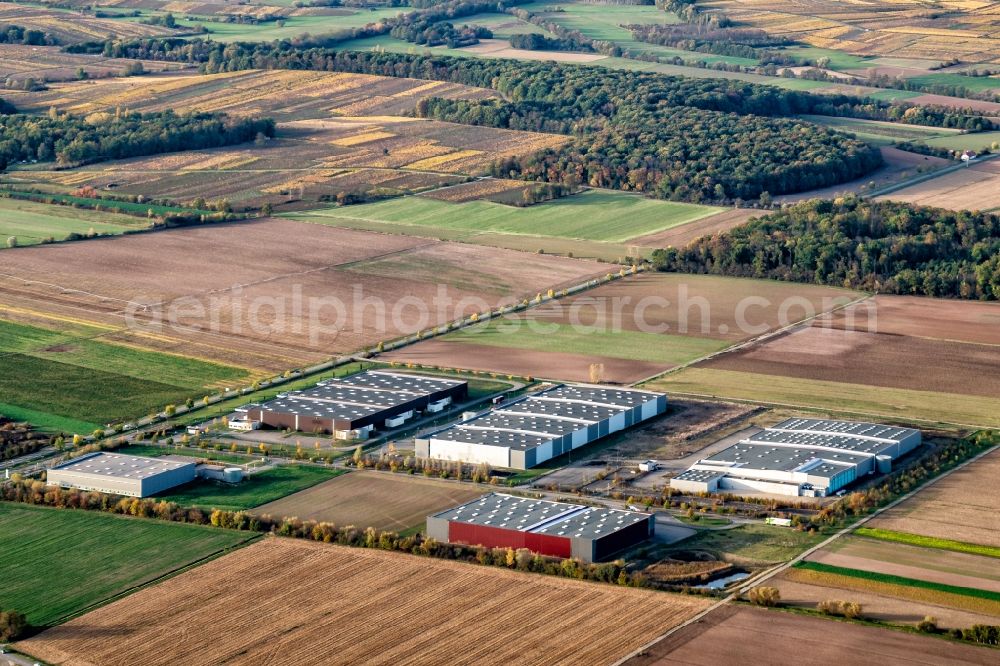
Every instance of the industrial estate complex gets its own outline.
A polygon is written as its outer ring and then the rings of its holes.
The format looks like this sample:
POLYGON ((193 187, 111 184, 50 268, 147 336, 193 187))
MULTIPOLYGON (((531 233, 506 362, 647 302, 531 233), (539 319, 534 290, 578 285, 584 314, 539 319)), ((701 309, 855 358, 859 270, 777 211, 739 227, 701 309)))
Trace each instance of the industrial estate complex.
POLYGON ((528 396, 487 412, 475 415, 457 424, 423 435, 415 440, 416 456, 474 463, 486 463, 494 466, 524 470, 665 412, 667 405, 666 394, 647 391, 588 385, 560 385, 528 396))
POLYGON ((908 453, 921 444, 921 432, 914 429, 856 422, 792 418, 765 429, 722 451, 700 460, 689 469, 671 480, 671 487, 686 492, 764 492, 784 495, 821 497, 834 493, 869 473, 891 471, 892 461, 908 453))
POLYGON ((525 548, 540 554, 591 562, 609 559, 612 555, 643 542, 653 535, 654 522, 651 514, 593 507, 493 493, 427 518, 427 535, 439 541, 500 548, 525 548))
POLYGON ((160 458, 143 457, 106 452, 96 452, 72 460, 49 469, 47 473, 48 484, 133 497, 147 497, 192 481, 196 478, 197 466, 194 461, 165 460, 160 458))
POLYGON ((331 434, 340 439, 366 439, 374 429, 398 427, 418 412, 439 412, 452 403, 462 401, 467 397, 468 383, 460 380, 377 370, 360 373, 348 377, 325 380, 310 389, 281 394, 272 400, 261 404, 249 404, 237 410, 241 415, 240 421, 276 428, 331 434))

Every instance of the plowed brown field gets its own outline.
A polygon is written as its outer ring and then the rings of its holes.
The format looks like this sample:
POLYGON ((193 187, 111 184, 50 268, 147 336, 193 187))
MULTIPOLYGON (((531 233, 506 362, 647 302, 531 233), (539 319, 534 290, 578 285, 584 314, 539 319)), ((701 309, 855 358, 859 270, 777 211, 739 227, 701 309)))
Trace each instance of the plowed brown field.
POLYGON ((908 296, 879 295, 863 303, 837 311, 829 320, 833 328, 846 329, 876 330, 882 334, 908 336, 993 345, 1000 345, 1000 304, 991 302, 968 301, 908 296))
POLYGON ((182 229, 108 239, 6 251, 0 277, 0 316, 51 327, 73 322, 109 325, 108 339, 268 371, 287 369, 451 321, 459 316, 526 297, 552 286, 559 289, 604 273, 607 267, 594 262, 341 229, 284 220, 267 220, 182 229), (444 293, 443 306, 433 299, 444 293))
POLYGON ((722 356, 706 362, 702 367, 716 369, 826 381, 856 383, 886 387, 994 397, 1000 395, 1000 346, 961 343, 852 330, 840 330, 817 326, 801 328, 756 347, 722 356))
POLYGON ((996 650, 867 626, 754 608, 725 606, 712 612, 698 622, 685 627, 626 663, 630 666, 657 665, 709 666, 719 664, 767 664, 771 666, 799 666, 804 662, 820 664, 850 664, 854 666, 885 666, 889 664, 920 664, 933 665, 951 663, 985 665, 996 664, 996 650))
POLYGON ((1000 451, 996 451, 922 490, 911 498, 882 514, 870 523, 871 527, 1000 547, 1000 516, 991 492, 1000 476, 1000 451))
POLYGON ((548 666, 611 663, 706 607, 708 602, 700 598, 575 581, 393 553, 271 538, 195 569, 20 643, 19 649, 53 664, 150 665, 243 663, 256 664, 535 664, 548 666))

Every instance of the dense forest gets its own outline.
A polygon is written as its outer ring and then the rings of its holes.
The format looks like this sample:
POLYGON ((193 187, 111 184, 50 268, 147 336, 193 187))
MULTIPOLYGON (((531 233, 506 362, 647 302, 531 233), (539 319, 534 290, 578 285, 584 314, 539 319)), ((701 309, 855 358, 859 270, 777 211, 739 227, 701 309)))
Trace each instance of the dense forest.
POLYGON ((809 201, 771 214, 720 235, 704 237, 684 249, 657 250, 652 259, 659 270, 756 277, 841 286, 885 293, 992 300, 1000 300, 1000 217, 988 213, 956 212, 892 202, 877 202, 849 198, 832 201, 809 201))
POLYGON ((57 160, 60 164, 82 164, 105 160, 236 144, 252 140, 260 135, 271 137, 276 129, 271 119, 233 118, 217 113, 196 113, 179 115, 170 111, 155 113, 95 113, 85 117, 57 113, 53 110, 46 116, 15 114, 2 116, 4 131, 0 140, 0 171, 13 162, 57 160))

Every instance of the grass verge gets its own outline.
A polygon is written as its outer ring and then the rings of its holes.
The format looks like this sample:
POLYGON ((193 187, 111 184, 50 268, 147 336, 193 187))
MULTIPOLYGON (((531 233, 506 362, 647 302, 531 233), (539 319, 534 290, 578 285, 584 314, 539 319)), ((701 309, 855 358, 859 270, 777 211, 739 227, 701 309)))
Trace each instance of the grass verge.
POLYGON ((952 551, 996 558, 1000 558, 1000 548, 948 539, 939 538, 881 529, 861 527, 854 531, 856 535, 880 540, 906 544, 921 547, 952 551))
POLYGON ((827 573, 897 586, 904 586, 988 600, 1000 603, 1000 592, 957 586, 888 574, 843 567, 818 562, 804 561, 795 564, 794 568, 803 570, 827 573))
POLYGON ((303 465, 287 465, 273 468, 254 474, 238 485, 231 485, 218 482, 199 480, 176 489, 158 497, 158 499, 174 502, 182 506, 235 511, 250 509, 279 499, 340 475, 343 471, 303 465))

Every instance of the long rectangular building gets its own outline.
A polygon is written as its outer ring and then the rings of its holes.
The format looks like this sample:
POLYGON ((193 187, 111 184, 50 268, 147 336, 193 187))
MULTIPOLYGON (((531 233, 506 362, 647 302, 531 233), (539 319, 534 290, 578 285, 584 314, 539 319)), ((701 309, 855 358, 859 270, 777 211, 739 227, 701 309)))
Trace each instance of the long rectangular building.
POLYGON ((96 452, 69 461, 47 470, 47 483, 63 487, 135 497, 147 497, 195 480, 197 463, 158 458, 144 457, 107 452, 96 452))
POLYGON ((531 395, 415 439, 415 450, 418 457, 440 459, 524 470, 665 412, 668 400, 664 394, 641 390, 589 385, 561 385, 531 395))
POLYGON ((726 449, 701 460, 669 482, 672 487, 685 492, 760 492, 799 496, 825 496, 836 492, 867 474, 891 471, 892 461, 910 452, 921 444, 921 432, 914 429, 867 423, 814 419, 792 418, 757 433, 726 449))
POLYGON ((499 493, 493 493, 427 518, 427 535, 439 541, 499 548, 525 548, 543 555, 593 562, 609 559, 621 551, 641 543, 653 535, 654 523, 652 514, 593 507, 553 501, 523 498, 499 493))
POLYGON ((268 427, 332 434, 343 439, 365 439, 374 428, 399 426, 417 412, 438 412, 451 403, 465 400, 468 386, 466 381, 434 376, 419 375, 381 370, 371 370, 346 377, 326 380, 309 389, 281 394, 272 400, 261 404, 251 404, 239 409, 246 421, 256 421, 268 427))

